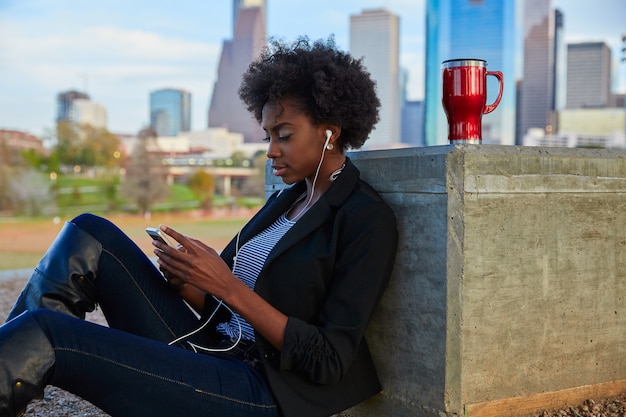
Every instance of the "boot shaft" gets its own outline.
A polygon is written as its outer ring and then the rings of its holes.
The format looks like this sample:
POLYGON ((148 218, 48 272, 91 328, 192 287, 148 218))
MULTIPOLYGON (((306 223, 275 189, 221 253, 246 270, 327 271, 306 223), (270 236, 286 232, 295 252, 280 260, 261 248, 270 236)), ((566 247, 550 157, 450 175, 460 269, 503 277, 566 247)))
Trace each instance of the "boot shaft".
POLYGON ((47 337, 31 313, 25 312, 0 326, 0 416, 5 417, 19 416, 23 414, 29 402, 36 398, 42 398, 44 389, 52 373, 55 362, 55 356, 54 351, 47 337))
POLYGON ((37 266, 8 316, 7 321, 15 317, 24 311, 31 311, 41 308, 46 308, 84 319, 86 312, 90 312, 95 309, 97 298, 95 283, 102 246, 95 238, 71 222, 66 222, 61 230, 37 266))

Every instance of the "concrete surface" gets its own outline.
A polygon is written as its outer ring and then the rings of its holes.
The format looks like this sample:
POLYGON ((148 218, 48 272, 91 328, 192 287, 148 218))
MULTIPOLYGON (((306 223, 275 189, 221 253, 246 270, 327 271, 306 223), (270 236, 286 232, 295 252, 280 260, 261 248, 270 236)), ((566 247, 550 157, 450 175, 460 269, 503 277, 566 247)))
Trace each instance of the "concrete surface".
MULTIPOLYGON (((491 145, 459 145, 350 153, 350 157, 361 170, 363 178, 374 186, 395 211, 400 231, 400 246, 392 281, 368 330, 368 338, 384 388, 381 394, 344 414, 355 417, 382 416, 406 417, 480 415, 472 406, 512 399, 522 400, 541 394, 626 380, 626 302, 626 152, 611 150, 516 147, 491 145)), ((281 186, 271 175, 267 175, 267 193, 281 186)))

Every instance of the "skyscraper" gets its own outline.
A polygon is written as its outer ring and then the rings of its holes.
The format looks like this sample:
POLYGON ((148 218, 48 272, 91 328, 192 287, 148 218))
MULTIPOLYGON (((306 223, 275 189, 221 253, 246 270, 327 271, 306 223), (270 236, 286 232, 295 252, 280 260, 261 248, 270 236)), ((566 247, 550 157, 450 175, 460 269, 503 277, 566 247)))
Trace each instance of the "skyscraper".
POLYGON ((566 103, 567 85, 566 87, 567 73, 567 47, 564 38, 564 15, 560 10, 556 9, 554 12, 555 26, 554 47, 555 49, 554 54, 555 64, 553 70, 554 87, 553 89, 554 93, 552 109, 557 112, 565 108, 566 103))
POLYGON ((605 42, 587 42, 587 43, 568 44, 567 67, 567 93, 566 108, 589 108, 608 107, 611 99, 611 50, 605 42))
POLYGON ((370 138, 365 144, 365 148, 385 148, 399 143, 401 139, 400 135, 401 105, 399 55, 399 17, 384 9, 364 10, 361 14, 350 16, 350 53, 357 58, 363 57, 363 62, 376 84, 377 93, 381 103, 381 107, 379 112, 380 120, 371 133, 370 138))
POLYGON ((233 6, 237 11, 237 15, 234 30, 233 39, 224 41, 218 69, 218 73, 211 99, 208 116, 208 127, 226 127, 229 131, 244 134, 244 142, 260 142, 265 136, 258 123, 247 110, 239 98, 238 91, 243 74, 247 69, 250 63, 259 56, 266 44, 265 6, 265 2, 257 0, 235 0, 233 6))
POLYGON ((424 112, 424 101, 405 101, 402 107, 401 132, 402 142, 412 146, 424 146, 423 135, 424 125, 423 127, 424 119, 423 120, 424 112))
POLYGON ((517 136, 518 144, 530 128, 544 129, 548 133, 556 132, 556 112, 562 105, 562 93, 565 74, 563 67, 563 43, 562 39, 563 23, 563 17, 561 13, 552 9, 552 0, 526 0, 524 4, 524 55, 523 76, 520 86, 520 94, 519 123, 517 136))
POLYGON ((232 9, 232 19, 233 35, 235 34, 237 18, 240 9, 248 7, 260 7, 265 20, 266 18, 266 9, 265 0, 233 0, 232 9))
POLYGON ((156 132, 158 136, 175 136, 183 131, 191 131, 191 93, 184 90, 176 89, 162 89, 150 93, 150 125, 156 132))
POLYGON ((107 110, 100 104, 87 99, 76 99, 72 101, 69 120, 70 121, 75 124, 86 125, 99 129, 107 127, 107 110))
MULTIPOLYGON (((487 60, 488 70, 501 71, 504 75, 504 90, 501 102, 494 112, 483 116, 482 122, 483 132, 483 143, 513 144, 515 139, 515 118, 516 82, 515 59, 516 35, 516 0, 427 0, 426 25, 427 29, 426 52, 425 125, 425 141, 427 145, 448 144, 448 127, 446 117, 441 103, 442 89, 441 62, 449 59, 472 58, 487 60)), ((497 96, 498 88, 496 77, 488 77, 488 104, 493 102, 497 96)))
POLYGON ((85 93, 73 90, 70 90, 57 94, 57 112, 56 123, 63 120, 70 121, 71 117, 72 102, 75 100, 82 99, 89 100, 89 96, 85 93))

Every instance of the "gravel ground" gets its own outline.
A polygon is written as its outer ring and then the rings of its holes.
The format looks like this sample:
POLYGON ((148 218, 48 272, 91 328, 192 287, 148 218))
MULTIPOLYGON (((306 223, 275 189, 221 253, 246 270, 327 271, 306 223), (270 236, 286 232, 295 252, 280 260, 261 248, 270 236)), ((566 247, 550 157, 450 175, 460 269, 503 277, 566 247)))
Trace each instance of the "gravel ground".
MULTIPOLYGON (((23 417, 107 417, 108 415, 96 407, 74 395, 55 387, 47 387, 43 399, 32 401, 23 417)), ((578 406, 555 410, 544 411, 527 417, 626 417, 626 392, 617 397, 601 400, 588 399, 578 406)), ((23 277, 11 276, 6 273, 0 275, 0 321, 4 320, 25 282, 23 277)), ((97 312, 88 315, 87 319, 96 323, 105 324, 104 318, 97 312)))

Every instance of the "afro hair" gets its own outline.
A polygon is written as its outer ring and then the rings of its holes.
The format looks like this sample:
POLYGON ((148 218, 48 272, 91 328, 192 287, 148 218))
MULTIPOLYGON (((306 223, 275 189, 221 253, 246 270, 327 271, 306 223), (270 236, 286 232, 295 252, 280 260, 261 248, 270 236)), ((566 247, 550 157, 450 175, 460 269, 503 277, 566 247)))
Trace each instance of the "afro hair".
POLYGON ((341 134, 338 139, 338 143, 342 150, 360 148, 379 119, 378 112, 380 102, 376 94, 376 86, 369 73, 364 67, 361 59, 356 59, 347 53, 338 50, 332 37, 310 43, 308 37, 301 37, 291 44, 272 39, 258 60, 252 63, 244 75, 239 91, 239 97, 260 124, 265 103, 277 102, 284 98, 295 99, 302 109, 311 119, 313 124, 328 123, 341 127, 341 134))

